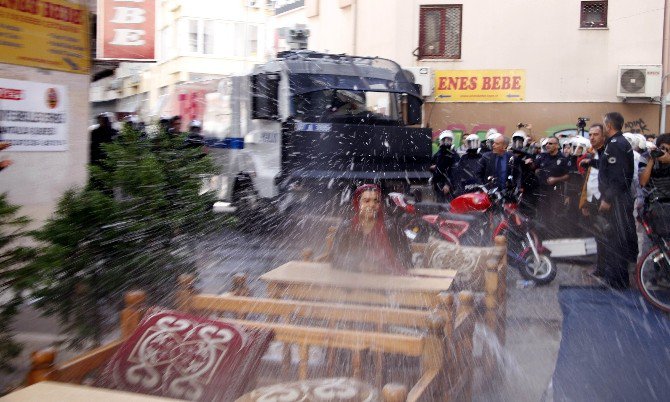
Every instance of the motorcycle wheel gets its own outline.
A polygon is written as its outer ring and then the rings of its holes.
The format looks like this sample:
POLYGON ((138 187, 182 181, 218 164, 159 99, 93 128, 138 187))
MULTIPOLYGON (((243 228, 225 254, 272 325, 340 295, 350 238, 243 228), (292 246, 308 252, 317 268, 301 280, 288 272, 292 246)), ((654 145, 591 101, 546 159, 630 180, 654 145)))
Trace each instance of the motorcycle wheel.
POLYGON ((553 281, 556 276, 557 272, 555 264, 549 256, 544 254, 539 255, 539 261, 535 261, 534 253, 530 251, 523 257, 524 263, 519 269, 522 276, 526 279, 534 281, 538 285, 545 285, 553 281))
POLYGON ((670 312, 670 268, 664 258, 658 247, 653 247, 641 261, 637 267, 636 277, 639 289, 644 298, 650 303, 660 309, 666 312, 670 312))

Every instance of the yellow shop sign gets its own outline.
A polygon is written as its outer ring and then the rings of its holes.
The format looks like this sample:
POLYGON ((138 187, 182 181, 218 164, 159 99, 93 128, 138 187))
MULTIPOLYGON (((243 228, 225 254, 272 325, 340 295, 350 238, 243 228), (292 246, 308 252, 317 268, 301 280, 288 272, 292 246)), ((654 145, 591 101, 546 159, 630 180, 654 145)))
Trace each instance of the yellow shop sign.
POLYGON ((523 101, 525 97, 525 70, 437 70, 435 74, 435 102, 485 102, 489 101, 502 102, 516 102, 523 101))
POLYGON ((89 20, 86 6, 62 0, 43 1, 39 0, 0 0, 0 63, 6 63, 83 74, 88 74, 90 70, 89 29, 89 20))

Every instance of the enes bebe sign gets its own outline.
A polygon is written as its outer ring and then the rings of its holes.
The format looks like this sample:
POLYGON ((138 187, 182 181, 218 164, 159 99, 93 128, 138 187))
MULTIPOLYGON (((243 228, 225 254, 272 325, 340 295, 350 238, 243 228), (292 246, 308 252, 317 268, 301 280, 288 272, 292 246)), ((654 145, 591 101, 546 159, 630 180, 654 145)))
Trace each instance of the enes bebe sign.
POLYGON ((97 50, 99 59, 144 60, 155 60, 155 21, 156 9, 155 0, 98 0, 97 50))
POLYGON ((435 102, 441 102, 517 102, 525 100, 525 70, 437 70, 435 74, 435 102))

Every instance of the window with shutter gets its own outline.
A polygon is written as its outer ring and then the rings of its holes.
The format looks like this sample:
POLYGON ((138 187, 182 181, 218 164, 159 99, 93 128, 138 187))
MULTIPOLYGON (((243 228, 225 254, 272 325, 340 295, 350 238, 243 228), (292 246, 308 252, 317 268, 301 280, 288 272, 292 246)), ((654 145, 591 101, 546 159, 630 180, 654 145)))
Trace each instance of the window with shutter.
POLYGON ((461 55, 462 9, 462 5, 458 4, 452 4, 448 5, 433 5, 420 7, 419 36, 419 43, 418 56, 422 59, 460 59, 461 55))
POLYGON ((582 28, 600 28, 607 27, 607 1, 581 1, 580 26, 582 28))

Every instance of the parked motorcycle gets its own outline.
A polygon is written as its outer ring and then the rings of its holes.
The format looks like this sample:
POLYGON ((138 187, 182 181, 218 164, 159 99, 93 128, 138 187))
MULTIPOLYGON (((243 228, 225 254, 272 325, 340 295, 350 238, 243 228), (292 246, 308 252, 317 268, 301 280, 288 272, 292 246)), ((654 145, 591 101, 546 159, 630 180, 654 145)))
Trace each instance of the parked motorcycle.
POLYGON ((405 195, 393 192, 388 195, 390 214, 395 217, 403 232, 411 242, 426 242, 431 235, 456 244, 479 246, 490 245, 496 236, 503 235, 508 239, 508 259, 510 264, 518 269, 523 277, 540 285, 550 283, 555 277, 557 272, 555 264, 550 257, 550 250, 544 247, 531 221, 518 212, 519 194, 505 194, 499 189, 490 184, 469 186, 469 192, 453 199, 450 204, 428 203, 414 203, 405 195))

